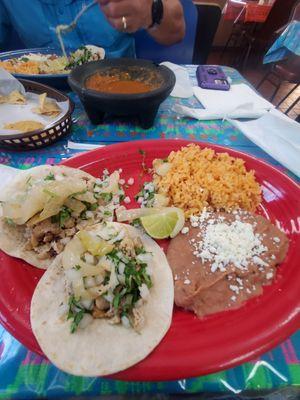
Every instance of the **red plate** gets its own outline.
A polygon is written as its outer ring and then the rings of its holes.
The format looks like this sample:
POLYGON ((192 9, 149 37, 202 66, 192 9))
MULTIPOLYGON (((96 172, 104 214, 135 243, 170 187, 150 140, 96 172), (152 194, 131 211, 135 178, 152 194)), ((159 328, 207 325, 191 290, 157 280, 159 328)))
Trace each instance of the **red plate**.
MULTIPOLYGON (((259 212, 286 231, 290 239, 290 246, 286 260, 279 268, 276 280, 271 286, 265 288, 263 295, 251 300, 238 310, 216 314, 201 320, 196 318, 193 314, 179 309, 175 309, 171 328, 160 344, 146 359, 135 366, 114 376, 119 379, 144 381, 151 380, 172 380, 203 375, 235 366, 253 358, 273 347, 290 335, 300 327, 300 270, 299 265, 300 233, 300 189, 298 185, 275 168, 251 156, 219 146, 197 142, 201 146, 210 147, 218 151, 227 151, 230 155, 243 158, 248 169, 254 169, 258 180, 263 187, 263 201, 259 208, 259 212)), ((42 354, 30 328, 29 311, 32 294, 37 283, 43 272, 19 260, 0 252, 0 320, 3 326, 22 343, 33 351, 42 354)), ((152 140, 116 144, 79 155, 63 162, 66 166, 80 168, 98 177, 104 168, 111 170, 123 168, 123 179, 135 178, 135 185, 129 188, 127 194, 132 197, 138 192, 141 179, 141 166, 142 156, 138 149, 146 151, 146 164, 150 166, 153 159, 166 157, 171 150, 176 150, 190 142, 182 140, 152 140)))

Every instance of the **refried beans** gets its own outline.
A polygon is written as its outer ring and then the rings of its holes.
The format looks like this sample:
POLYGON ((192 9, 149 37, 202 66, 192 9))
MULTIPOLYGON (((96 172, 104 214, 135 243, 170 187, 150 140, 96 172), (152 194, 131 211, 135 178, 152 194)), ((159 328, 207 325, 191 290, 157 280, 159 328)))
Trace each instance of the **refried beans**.
POLYGON ((272 283, 276 273, 276 266, 284 260, 288 249, 288 239, 285 234, 263 217, 244 211, 236 211, 232 213, 220 212, 209 212, 205 210, 199 217, 192 217, 181 234, 171 240, 167 253, 167 258, 172 269, 175 285, 175 301, 176 305, 195 312, 198 317, 226 310, 240 307, 244 302, 253 297, 262 294, 263 286, 272 283))

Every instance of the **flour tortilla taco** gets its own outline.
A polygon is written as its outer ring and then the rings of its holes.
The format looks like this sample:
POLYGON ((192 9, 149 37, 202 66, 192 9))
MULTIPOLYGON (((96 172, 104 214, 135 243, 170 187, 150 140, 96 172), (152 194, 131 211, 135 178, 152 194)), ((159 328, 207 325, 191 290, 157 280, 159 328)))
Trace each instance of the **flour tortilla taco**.
POLYGON ((130 367, 145 358, 160 342, 168 330, 171 322, 174 292, 172 274, 166 258, 160 247, 149 237, 130 225, 110 222, 96 225, 78 233, 67 245, 62 255, 58 256, 40 280, 35 290, 31 304, 31 324, 33 332, 43 352, 57 367, 71 374, 85 376, 102 376, 112 374, 130 367))
POLYGON ((119 186, 119 174, 116 170, 112 175, 107 174, 100 180, 83 171, 63 166, 48 166, 44 165, 20 172, 7 188, 0 195, 1 204, 0 231, 0 249, 12 256, 18 257, 39 268, 46 269, 76 233, 80 229, 104 220, 112 220, 114 210, 118 205, 119 199, 123 192, 119 186))

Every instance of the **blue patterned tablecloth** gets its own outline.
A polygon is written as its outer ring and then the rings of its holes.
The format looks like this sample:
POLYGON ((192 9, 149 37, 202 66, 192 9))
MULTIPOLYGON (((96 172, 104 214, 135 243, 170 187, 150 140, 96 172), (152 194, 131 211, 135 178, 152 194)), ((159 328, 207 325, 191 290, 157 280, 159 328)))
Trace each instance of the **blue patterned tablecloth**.
MULTIPOLYGON (((300 389, 300 332, 296 333, 278 347, 258 358, 233 369, 197 378, 170 382, 138 383, 123 382, 100 378, 94 379, 75 377, 60 371, 43 358, 29 351, 0 326, 0 398, 14 398, 59 397, 81 395, 161 393, 187 393, 214 392, 222 396, 227 393, 240 393, 251 390, 259 394, 263 390, 275 391, 290 386, 300 389)), ((67 141, 100 144, 139 139, 162 138, 184 138, 219 144, 247 152, 264 159, 294 177, 273 159, 246 138, 242 133, 225 121, 200 121, 189 119, 178 120, 172 109, 175 102, 179 101, 189 105, 201 107, 196 99, 184 100, 169 98, 161 106, 154 127, 147 131, 141 129, 134 125, 111 121, 101 126, 96 127, 90 124, 77 98, 71 94, 76 106, 74 114, 75 123, 68 137, 53 145, 44 149, 27 152, 0 151, 0 163, 24 169, 41 164, 53 164, 70 157, 80 151, 68 149, 67 141)), ((235 83, 244 81, 237 71, 224 67, 225 72, 235 83)), ((188 67, 192 79, 195 79, 195 67, 188 67)))
POLYGON ((300 56, 300 21, 294 21, 291 22, 273 44, 266 54, 263 61, 264 64, 275 62, 288 58, 292 54, 296 54, 294 55, 300 56))

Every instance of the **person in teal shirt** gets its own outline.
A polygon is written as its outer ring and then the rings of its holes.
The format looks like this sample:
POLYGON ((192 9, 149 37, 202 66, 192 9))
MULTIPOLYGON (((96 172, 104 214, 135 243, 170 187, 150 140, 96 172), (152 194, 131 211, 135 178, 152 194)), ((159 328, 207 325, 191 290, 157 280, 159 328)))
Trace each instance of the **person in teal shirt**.
MULTIPOLYGON (((99 0, 83 14, 74 30, 63 35, 64 42, 66 49, 75 49, 85 44, 92 44, 105 48, 107 58, 124 56, 131 57, 135 56, 133 33, 141 29, 146 29, 151 36, 159 43, 167 45, 173 44, 181 40, 184 36, 185 26, 182 8, 179 0, 99 0)), ((83 7, 88 5, 94 0, 0 0, 0 50, 4 49, 13 28, 27 48, 44 47, 60 47, 55 31, 56 26, 62 24, 69 24, 83 7)))

